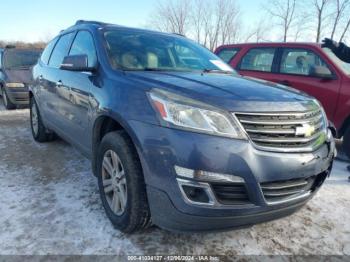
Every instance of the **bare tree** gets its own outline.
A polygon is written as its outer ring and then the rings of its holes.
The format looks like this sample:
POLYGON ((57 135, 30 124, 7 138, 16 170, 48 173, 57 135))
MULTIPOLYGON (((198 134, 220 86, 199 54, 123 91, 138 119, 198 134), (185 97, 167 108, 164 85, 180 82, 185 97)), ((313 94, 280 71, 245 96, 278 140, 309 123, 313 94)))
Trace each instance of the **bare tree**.
POLYGON ((296 19, 296 8, 297 10, 296 0, 269 0, 268 4, 264 7, 266 11, 270 14, 272 18, 276 21, 277 25, 281 27, 283 31, 283 41, 285 42, 287 41, 288 33, 296 19))
POLYGON ((159 3, 150 22, 150 25, 161 31, 180 34, 188 36, 192 38, 201 44, 213 51, 218 45, 236 42, 239 37, 239 33, 241 28, 240 14, 240 10, 236 0, 162 0, 159 3))
POLYGON ((236 0, 217 0, 213 1, 207 0, 193 0, 192 22, 194 38, 200 43, 212 50, 213 50, 219 45, 237 41, 240 25, 240 10, 236 3, 236 0))
POLYGON ((240 19, 240 12, 239 8, 234 0, 219 0, 218 3, 218 9, 221 10, 218 14, 218 15, 222 15, 220 27, 221 28, 220 33, 220 37, 219 42, 220 40, 221 44, 233 43, 237 40, 239 31, 240 26, 241 28, 240 19))
POLYGON ((326 17, 325 10, 326 12, 326 8, 330 2, 330 0, 313 0, 313 4, 316 12, 317 23, 316 34, 316 42, 320 42, 321 35, 323 26, 323 23, 326 17))
POLYGON ((346 35, 347 34, 350 27, 350 16, 347 21, 344 29, 340 37, 339 42, 342 42, 344 39, 346 35))
POLYGON ((265 40, 269 37, 267 33, 269 31, 269 27, 272 25, 267 24, 265 19, 261 18, 258 22, 254 24, 252 28, 250 30, 246 31, 246 36, 245 34, 244 42, 257 42, 267 41, 265 40))
POLYGON ((168 32, 184 35, 188 32, 188 29, 190 17, 190 1, 184 0, 169 0, 165 2, 163 1, 158 3, 158 6, 155 13, 155 16, 151 22, 158 30, 168 32))
POLYGON ((296 19, 296 21, 294 27, 292 31, 293 40, 296 42, 300 40, 300 39, 304 39, 305 35, 309 33, 311 28, 312 28, 312 24, 310 23, 311 19, 310 20, 311 17, 309 13, 300 11, 296 19))
POLYGON ((191 20, 193 25, 194 35, 195 40, 199 43, 202 43, 203 35, 203 28, 205 23, 206 5, 206 1, 200 0, 194 0, 193 7, 191 14, 191 20))
POLYGON ((336 9, 334 13, 334 19, 332 31, 331 35, 331 39, 334 39, 337 27, 341 21, 346 12, 349 12, 348 8, 350 3, 350 0, 334 0, 336 8, 334 9, 336 9))

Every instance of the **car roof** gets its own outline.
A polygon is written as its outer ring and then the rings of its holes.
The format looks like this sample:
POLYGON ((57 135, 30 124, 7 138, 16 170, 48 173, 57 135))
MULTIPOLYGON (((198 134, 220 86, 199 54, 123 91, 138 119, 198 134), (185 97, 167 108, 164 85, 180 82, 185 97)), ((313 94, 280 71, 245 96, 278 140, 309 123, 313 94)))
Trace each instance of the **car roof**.
POLYGON ((71 31, 79 29, 86 29, 88 28, 93 29, 91 28, 98 29, 123 29, 133 31, 146 32, 156 34, 164 35, 181 37, 185 37, 185 36, 178 34, 173 34, 156 31, 147 29, 145 29, 130 27, 114 24, 97 21, 85 20, 78 20, 74 25, 60 32, 60 35, 65 33, 71 31))
POLYGON ((262 43, 251 43, 233 44, 223 45, 217 48, 220 49, 225 48, 244 47, 300 47, 311 46, 320 48, 321 46, 321 44, 319 43, 305 42, 266 42, 262 43))

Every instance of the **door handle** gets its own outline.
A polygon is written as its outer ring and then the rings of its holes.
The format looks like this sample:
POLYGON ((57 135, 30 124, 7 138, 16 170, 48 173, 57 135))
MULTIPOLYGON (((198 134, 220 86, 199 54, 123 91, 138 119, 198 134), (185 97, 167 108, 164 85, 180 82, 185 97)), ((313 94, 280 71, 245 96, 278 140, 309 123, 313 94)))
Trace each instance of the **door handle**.
POLYGON ((287 80, 282 80, 284 81, 280 81, 279 83, 286 86, 291 86, 291 83, 287 80))
POLYGON ((60 80, 56 82, 56 87, 62 87, 63 84, 61 80, 60 80))
POLYGON ((42 81, 43 80, 43 76, 41 75, 38 77, 39 81, 42 81))

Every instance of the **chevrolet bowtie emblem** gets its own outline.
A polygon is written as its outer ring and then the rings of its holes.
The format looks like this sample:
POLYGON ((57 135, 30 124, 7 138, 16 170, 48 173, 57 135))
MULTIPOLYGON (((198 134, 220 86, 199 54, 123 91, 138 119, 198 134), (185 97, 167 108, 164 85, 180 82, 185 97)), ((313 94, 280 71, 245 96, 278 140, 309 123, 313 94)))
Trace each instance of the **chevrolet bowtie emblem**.
POLYGON ((303 124, 302 126, 296 127, 295 134, 297 136, 311 137, 315 132, 315 127, 309 124, 303 124))

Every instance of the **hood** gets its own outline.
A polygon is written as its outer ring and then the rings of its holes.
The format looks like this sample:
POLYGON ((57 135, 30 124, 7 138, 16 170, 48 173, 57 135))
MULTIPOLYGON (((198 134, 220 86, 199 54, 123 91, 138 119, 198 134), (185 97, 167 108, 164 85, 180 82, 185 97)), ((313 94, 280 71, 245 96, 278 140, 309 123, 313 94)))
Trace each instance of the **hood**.
POLYGON ((249 112, 262 111, 305 111, 311 105, 315 106, 312 98, 292 88, 258 79, 246 78, 238 75, 187 73, 144 72, 129 72, 128 75, 134 79, 137 79, 143 82, 148 86, 160 88, 210 104, 231 111, 249 112))
POLYGON ((32 77, 31 68, 29 69, 5 69, 4 72, 6 76, 6 81, 9 82, 21 83, 28 84, 32 83, 32 77))

